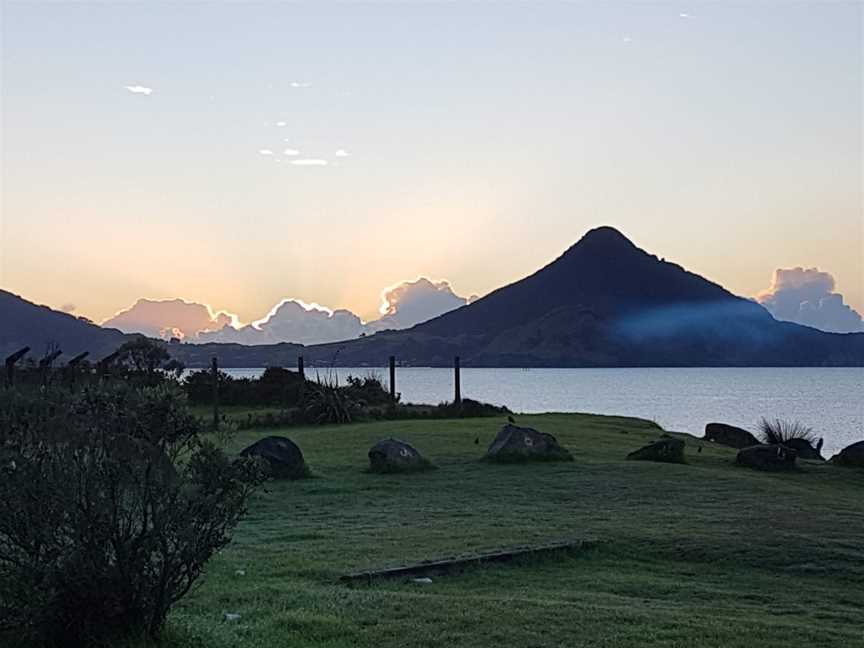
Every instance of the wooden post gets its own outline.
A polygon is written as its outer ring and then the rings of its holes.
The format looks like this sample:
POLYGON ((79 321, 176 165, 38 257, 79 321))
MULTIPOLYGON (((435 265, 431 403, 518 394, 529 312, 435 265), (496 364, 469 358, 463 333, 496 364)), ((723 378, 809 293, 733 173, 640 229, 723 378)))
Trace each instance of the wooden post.
POLYGON ((213 429, 218 431, 219 423, 218 400, 218 366, 217 357, 215 356, 211 360, 212 388, 213 392, 212 396, 213 410, 213 429))
POLYGON ((298 355, 297 360, 297 365, 298 373, 301 379, 305 380, 305 374, 304 359, 302 355, 298 355))
POLYGON ((390 381, 389 379, 391 401, 395 404, 396 400, 396 371, 395 356, 391 355, 389 358, 389 373, 390 381))
POLYGON ((14 384, 14 378, 15 364, 30 351, 30 346, 21 349, 5 358, 6 374, 6 386, 11 388, 14 384))
POLYGON ((460 405, 462 401, 461 394, 460 369, 460 357, 455 355, 454 360, 454 402, 456 405, 460 405))

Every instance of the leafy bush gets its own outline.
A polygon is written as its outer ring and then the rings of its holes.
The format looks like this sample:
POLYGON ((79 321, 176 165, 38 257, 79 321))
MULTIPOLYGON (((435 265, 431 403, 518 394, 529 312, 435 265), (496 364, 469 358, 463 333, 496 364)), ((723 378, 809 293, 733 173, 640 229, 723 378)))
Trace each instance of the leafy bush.
POLYGON ((797 421, 788 421, 777 419, 772 421, 764 418, 759 422, 759 430, 762 442, 766 444, 775 445, 788 445, 790 442, 803 441, 814 448, 817 444, 817 439, 811 428, 797 421))
MULTIPOLYGON (((348 398, 364 406, 373 405, 388 405, 393 402, 390 396, 389 390, 384 387, 382 379, 376 375, 371 373, 363 378, 356 377, 349 375, 347 378, 347 385, 342 388, 348 398)), ((396 394, 396 402, 400 401, 401 395, 396 394)))
MULTIPOLYGON (((217 372, 219 401, 220 405, 276 406, 289 407, 299 405, 303 395, 304 381, 298 373, 277 367, 268 367, 260 377, 255 379, 243 378, 234 378, 221 371, 217 372)), ((213 393, 212 373, 207 369, 188 374, 182 383, 191 403, 198 405, 212 405, 213 393)))
POLYGON ((229 542, 232 531, 245 510, 246 500, 265 476, 257 459, 229 460, 216 446, 202 439, 200 425, 186 408, 184 396, 170 384, 145 389, 117 384, 73 392, 57 390, 49 392, 9 390, 0 395, 0 480, 5 488, 0 503, 0 630, 32 643, 68 646, 83 646, 142 636, 157 637, 171 606, 188 592, 212 554, 229 542))

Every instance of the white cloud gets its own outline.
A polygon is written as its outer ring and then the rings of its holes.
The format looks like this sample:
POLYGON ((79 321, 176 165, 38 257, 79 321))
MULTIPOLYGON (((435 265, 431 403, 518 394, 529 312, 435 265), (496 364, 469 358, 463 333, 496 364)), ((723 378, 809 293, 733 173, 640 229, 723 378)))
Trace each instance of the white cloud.
POLYGON ((134 85, 132 86, 124 86, 130 93, 137 94, 142 94, 148 96, 152 94, 153 90, 152 88, 147 87, 139 85, 134 85))
POLYGON ((291 342, 305 344, 317 344, 351 339, 359 336, 364 330, 363 324, 358 316, 346 309, 332 310, 314 303, 310 304, 297 299, 285 299, 280 302, 264 317, 249 325, 238 328, 226 326, 217 331, 203 333, 198 337, 201 342, 234 342, 242 344, 273 344, 281 342, 291 342))
POLYGON ((301 158, 303 159, 292 160, 290 164, 301 166, 326 166, 328 163, 328 161, 324 159, 310 158, 301 158))
POLYGON ((272 150, 268 149, 261 149, 258 151, 260 155, 271 156, 274 154, 272 150))
POLYGON ((117 313, 102 323, 105 327, 116 328, 127 333, 141 333, 148 336, 165 338, 176 337, 195 341, 202 332, 218 330, 226 326, 238 326, 239 322, 235 314, 224 311, 215 312, 207 305, 178 299, 168 300, 159 300, 139 299, 134 305, 117 313))
POLYGON ((346 150, 342 149, 338 149, 335 153, 335 157, 347 157, 350 155, 349 154, 346 150))
POLYGON ((290 148, 286 148, 283 152, 284 155, 289 156, 296 156, 300 154, 300 150, 290 148))
POLYGON ((623 40, 624 43, 628 43, 632 42, 633 39, 629 36, 624 36, 622 40, 623 40))
POLYGON ((293 88, 306 88, 311 87, 311 83, 291 82, 290 85, 293 88))
POLYGON ((830 273, 820 271, 816 268, 806 269, 797 267, 789 269, 777 269, 770 288, 756 297, 757 301, 765 307, 776 319, 793 322, 832 332, 853 332, 864 331, 864 323, 860 314, 845 303, 842 295, 834 292, 835 280, 830 273))
POLYGON ((276 122, 276 124, 277 127, 285 127, 287 124, 287 122, 285 121, 280 121, 276 122))
POLYGON ((687 19, 691 18, 691 15, 690 14, 685 12, 681 12, 680 14, 679 12, 679 18, 683 19, 687 19))
POLYGON ((381 330, 389 328, 400 329, 410 327, 433 318, 469 303, 473 299, 460 296, 454 293, 449 283, 445 280, 435 282, 423 276, 413 281, 405 281, 382 290, 382 304, 379 311, 383 317, 368 324, 371 330, 381 330))
POLYGON ((220 329, 199 333, 198 342, 231 342, 249 345, 287 342, 314 344, 353 339, 364 333, 371 334, 384 329, 403 329, 435 317, 473 301, 477 296, 467 298, 456 295, 447 281, 433 281, 423 277, 411 281, 403 281, 382 291, 381 318, 364 324, 356 314, 344 309, 334 310, 315 303, 307 303, 297 299, 284 299, 277 304, 262 318, 242 327, 227 325, 220 329))

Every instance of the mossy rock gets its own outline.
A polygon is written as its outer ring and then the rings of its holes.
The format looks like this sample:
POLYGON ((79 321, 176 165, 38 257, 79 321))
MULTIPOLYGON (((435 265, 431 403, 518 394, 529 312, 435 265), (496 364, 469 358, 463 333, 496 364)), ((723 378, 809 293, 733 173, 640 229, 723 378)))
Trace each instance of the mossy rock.
POLYGON ((573 461, 573 456, 568 450, 561 446, 553 435, 537 431, 533 428, 521 427, 510 424, 505 424, 490 445, 484 457, 485 460, 500 463, 517 463, 541 461, 573 461))
POLYGON ((390 438, 379 441, 368 451, 369 464, 369 472, 383 474, 406 473, 417 472, 435 468, 429 461, 420 454, 418 450, 409 444, 398 439, 390 438))
POLYGON ((685 464, 684 452, 685 444, 682 440, 669 436, 665 436, 627 455, 627 460, 635 460, 685 464))
POLYGON ((241 456, 250 456, 261 457, 267 462, 271 476, 276 479, 289 479, 293 480, 310 477, 311 473, 305 461, 301 450, 295 443, 286 437, 274 436, 268 436, 258 441, 241 451, 241 456))

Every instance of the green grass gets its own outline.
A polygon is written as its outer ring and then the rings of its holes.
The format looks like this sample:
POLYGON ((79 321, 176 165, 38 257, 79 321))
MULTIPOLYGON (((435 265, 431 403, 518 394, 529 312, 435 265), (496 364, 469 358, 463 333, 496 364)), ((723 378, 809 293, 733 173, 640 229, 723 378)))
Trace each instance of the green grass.
MULTIPOLYGON (((257 647, 262 646, 323 647, 480 646, 717 647, 864 646, 864 472, 809 462, 790 474, 764 474, 733 465, 735 450, 708 445, 697 455, 698 441, 684 435, 688 465, 625 461, 626 454, 660 435, 649 423, 627 418, 551 414, 518 417, 518 422, 555 435, 574 454, 575 462, 499 465, 478 461, 504 420, 490 419, 385 422, 281 431, 300 445, 317 479, 271 483, 255 499, 232 544, 212 561, 199 587, 173 609, 165 637, 167 646, 257 647), (422 585, 395 579, 351 588, 336 581, 344 573, 514 546, 579 538, 597 541, 593 547, 577 555, 474 568, 422 585), (374 442, 387 436, 406 440, 438 466, 439 470, 405 475, 368 474, 366 453, 374 442), (239 623, 222 622, 223 612, 241 613, 239 623)), ((239 433, 231 442, 234 451, 274 431, 258 430, 239 433)))

